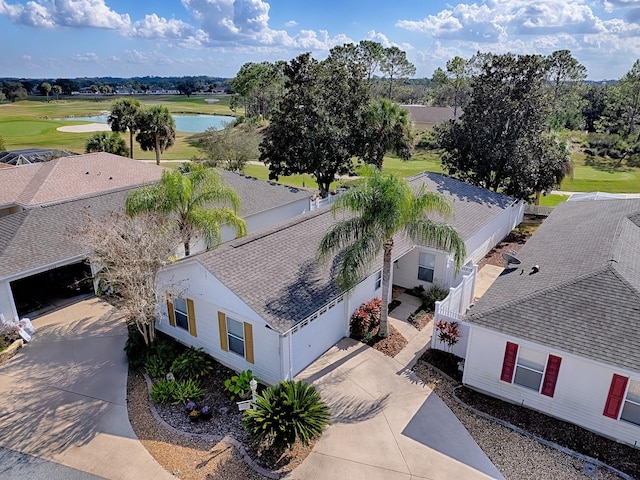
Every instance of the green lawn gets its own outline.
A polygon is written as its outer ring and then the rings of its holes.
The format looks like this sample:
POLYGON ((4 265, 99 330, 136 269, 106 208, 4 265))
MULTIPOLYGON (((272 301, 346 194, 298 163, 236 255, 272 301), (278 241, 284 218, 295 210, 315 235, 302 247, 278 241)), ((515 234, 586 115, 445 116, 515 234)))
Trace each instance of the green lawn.
POLYGON ((573 178, 567 178, 562 182, 560 190, 582 192, 593 192, 598 191, 612 193, 635 193, 640 192, 640 168, 636 168, 623 166, 614 170, 585 165, 586 156, 583 154, 573 154, 572 158, 574 166, 573 178))
MULTIPOLYGON (((117 97, 98 97, 76 96, 57 100, 53 99, 48 104, 43 97, 35 97, 21 102, 0 104, 0 135, 4 138, 7 149, 36 148, 51 148, 64 149, 80 153, 84 152, 86 142, 93 133, 78 133, 60 132, 56 130, 60 126, 90 123, 65 120, 51 120, 55 118, 65 118, 71 116, 93 116, 109 110, 117 97)), ((215 97, 219 102, 211 104, 205 102, 203 96, 176 96, 151 95, 136 97, 145 105, 156 105, 161 104, 167 106, 172 113, 181 114, 203 114, 232 115, 228 96, 215 97)), ((189 141, 191 133, 178 132, 175 145, 166 151, 161 157, 166 160, 189 159, 199 152, 189 141)), ((134 148, 134 158, 139 159, 154 159, 156 154, 152 151, 143 153, 136 142, 134 148)), ((128 145, 128 134, 122 134, 128 145)))
POLYGON ((542 196, 540 200, 540 206, 555 206, 562 202, 566 201, 569 197, 569 195, 549 194, 548 195, 542 196))

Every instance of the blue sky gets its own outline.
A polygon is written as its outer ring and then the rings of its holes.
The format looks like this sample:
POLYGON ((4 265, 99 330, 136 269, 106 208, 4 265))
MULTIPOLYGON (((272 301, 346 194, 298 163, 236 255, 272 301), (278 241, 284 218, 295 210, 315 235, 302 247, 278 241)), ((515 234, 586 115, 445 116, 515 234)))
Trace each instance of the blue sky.
POLYGON ((62 77, 203 75, 233 77, 245 62, 288 60, 303 52, 311 51, 317 59, 324 58, 333 46, 368 39, 402 48, 417 68, 416 77, 430 77, 435 69, 457 54, 467 59, 477 51, 548 54, 555 50, 568 49, 588 68, 588 78, 595 80, 618 78, 628 71, 640 54, 640 0, 479 0, 473 1, 401 0, 324 0, 314 2, 296 0, 0 0, 0 76, 51 78, 62 77))

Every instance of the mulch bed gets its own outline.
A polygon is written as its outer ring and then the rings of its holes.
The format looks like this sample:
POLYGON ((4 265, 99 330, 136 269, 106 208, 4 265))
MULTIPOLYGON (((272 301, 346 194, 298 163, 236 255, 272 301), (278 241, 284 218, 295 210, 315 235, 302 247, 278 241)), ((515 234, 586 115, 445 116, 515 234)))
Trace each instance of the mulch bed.
POLYGON ((501 267, 505 267, 505 261, 501 254, 504 252, 509 252, 510 250, 519 251, 526 242, 529 236, 513 231, 499 243, 488 253, 485 256, 478 264, 478 269, 480 269, 486 265, 492 265, 501 267))
POLYGON ((434 312, 430 312, 420 311, 419 313, 412 316, 408 319, 408 323, 414 326, 417 330, 421 330, 433 320, 434 316, 434 312))
POLYGON ((389 336, 386 338, 380 338, 376 336, 369 342, 367 342, 368 345, 377 350, 390 357, 395 357, 407 345, 408 341, 389 323, 389 336))
MULTIPOLYGON (((601 461, 617 469, 640 479, 640 450, 622 444, 608 439, 575 425, 527 408, 497 399, 463 386, 456 391, 457 397, 466 404, 489 415, 512 424, 540 437, 601 461)), ((422 355, 421 360, 435 367, 460 383, 462 376, 457 367, 457 363, 462 359, 449 353, 433 349, 429 349, 422 355)))
POLYGON ((462 386, 457 392, 458 398, 474 408, 524 429, 533 434, 599 460, 615 468, 640 479, 640 450, 625 445, 608 439, 570 423, 559 420, 529 409, 493 398, 462 386))

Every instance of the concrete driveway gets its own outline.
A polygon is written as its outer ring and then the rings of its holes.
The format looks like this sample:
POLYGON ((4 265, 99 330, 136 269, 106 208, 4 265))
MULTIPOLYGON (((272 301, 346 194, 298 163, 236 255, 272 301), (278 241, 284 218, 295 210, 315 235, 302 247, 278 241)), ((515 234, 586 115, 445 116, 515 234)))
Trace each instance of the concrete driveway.
POLYGON ((291 479, 317 480, 342 478, 372 480, 445 479, 462 480, 504 478, 440 398, 420 382, 398 362, 367 346, 349 339, 344 339, 304 371, 297 377, 317 386, 323 397, 331 406, 333 417, 331 425, 302 464, 290 475, 291 479))
POLYGON ((126 339, 126 327, 114 308, 94 297, 41 317, 32 321, 37 330, 32 342, 25 346, 11 361, 0 369, 0 478, 94 479, 99 477, 113 479, 149 479, 160 480, 174 478, 156 462, 137 439, 129 423, 126 402, 127 363, 123 349, 126 339))

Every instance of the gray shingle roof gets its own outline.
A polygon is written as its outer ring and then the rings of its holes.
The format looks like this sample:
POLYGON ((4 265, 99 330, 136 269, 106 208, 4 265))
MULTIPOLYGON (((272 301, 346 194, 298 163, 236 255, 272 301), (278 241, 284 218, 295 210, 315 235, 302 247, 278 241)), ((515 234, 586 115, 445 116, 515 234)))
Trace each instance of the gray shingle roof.
MULTIPOLYGON (((328 207, 312 213, 299 216, 273 229, 260 232, 223 245, 214 250, 194 256, 197 260, 277 330, 284 332, 338 296, 340 292, 335 285, 335 272, 331 265, 317 265, 316 254, 320 239, 336 220, 328 207)), ((394 248, 394 260, 414 247, 408 240, 397 239, 394 248)), ((372 271, 379 269, 382 264, 381 256, 372 271)))
MULTIPOLYGON (((451 107, 436 107, 420 105, 402 105, 402 108, 408 110, 413 121, 417 123, 431 123, 436 124, 441 122, 444 120, 450 120, 455 118, 454 113, 454 109, 451 107)), ((461 116, 462 112, 461 108, 458 108, 457 113, 458 118, 461 116)))
POLYGON ((10 277, 33 269, 86 254, 80 245, 73 241, 72 232, 89 213, 100 216, 115 211, 123 209, 125 196, 132 191, 130 189, 96 196, 87 199, 65 202, 51 206, 34 208, 0 218, 0 278, 10 277))
POLYGON ((261 180, 240 174, 220 169, 219 172, 223 176, 225 183, 236 190, 241 197, 240 216, 247 217, 268 210, 302 199, 309 199, 313 194, 307 190, 301 189, 280 184, 261 180))
POLYGON ((104 152, 57 158, 51 161, 2 169, 0 173, 0 183, 4 188, 0 189, 0 204, 18 204, 26 207, 30 207, 62 201, 88 197, 115 190, 148 184, 159 180, 164 169, 155 165, 138 161, 104 152))
POLYGON ((505 270, 467 315, 467 321, 516 337, 609 364, 640 371, 640 228, 638 220, 640 212, 640 200, 604 200, 592 202, 568 202, 557 207, 517 255, 523 268, 505 270), (530 274, 533 265, 539 265, 539 273, 530 274))
POLYGON ((516 201, 513 198, 462 182, 446 175, 430 172, 423 172, 407 179, 410 184, 417 188, 423 185, 429 191, 440 193, 446 197, 453 203, 455 214, 453 218, 449 219, 448 223, 452 225, 464 240, 468 240, 496 216, 500 214, 516 201))
MULTIPOLYGON (((334 274, 330 265, 316 266, 316 252, 321 239, 335 221, 331 211, 326 209, 300 216, 270 230, 256 233, 246 238, 230 242, 211 251, 194 256, 205 268, 213 274, 278 331, 284 332, 332 300, 340 293, 334 285, 334 274)), ((413 177, 408 181, 415 186, 425 185, 428 189, 445 194, 454 202, 456 217, 450 221, 466 239, 470 237, 490 219, 512 203, 512 199, 468 185, 440 174, 424 173, 413 177)), ((393 254, 394 261, 413 248, 414 244, 402 236, 396 236, 393 254)), ((370 273, 382 267, 382 259, 380 255, 370 273)))

